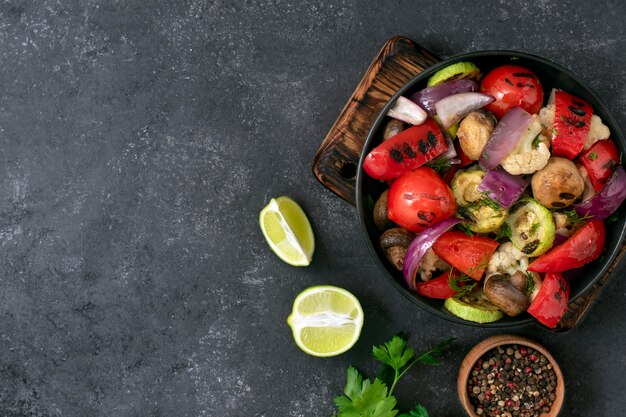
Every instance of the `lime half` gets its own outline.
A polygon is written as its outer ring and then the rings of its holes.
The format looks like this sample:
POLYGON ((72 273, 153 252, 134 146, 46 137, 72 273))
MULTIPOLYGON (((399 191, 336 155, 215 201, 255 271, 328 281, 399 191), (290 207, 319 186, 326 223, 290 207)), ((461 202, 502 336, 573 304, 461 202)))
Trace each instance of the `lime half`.
POLYGON ((504 317, 504 313, 491 303, 483 291, 480 288, 465 296, 458 298, 449 298, 445 300, 444 307, 454 315, 469 321, 480 323, 488 323, 496 321, 504 317))
POLYGON ((349 292, 342 288, 331 286, 314 286, 302 291, 295 299, 291 315, 287 318, 287 323, 291 327, 296 344, 305 352, 313 356, 326 357, 338 355, 350 349, 359 338, 363 323, 364 314, 358 299, 349 292))
POLYGON ((306 266, 310 264, 315 247, 314 234, 307 216, 299 205, 289 197, 282 196, 271 200, 267 206, 262 209, 259 218, 260 227, 264 236, 273 252, 281 259, 292 266, 306 266))

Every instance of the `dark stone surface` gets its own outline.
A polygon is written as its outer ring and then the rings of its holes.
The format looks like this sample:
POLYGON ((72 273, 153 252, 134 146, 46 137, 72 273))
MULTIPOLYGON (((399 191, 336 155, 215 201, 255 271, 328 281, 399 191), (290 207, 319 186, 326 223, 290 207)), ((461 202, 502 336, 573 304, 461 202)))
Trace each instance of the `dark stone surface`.
MULTIPOLYGON (((577 72, 597 90, 624 126, 626 37, 623 24, 626 10, 623 0, 561 3, 556 1, 428 2, 369 3, 362 1, 206 1, 152 2, 16 0, 0 4, 0 295, 0 416, 319 416, 333 413, 332 398, 341 392, 348 364, 373 372, 370 348, 400 330, 409 331, 420 349, 448 336, 458 336, 461 346, 443 366, 415 369, 396 390, 402 407, 422 402, 434 416, 460 416, 454 382, 459 361, 473 344, 494 333, 446 323, 419 310, 392 289, 371 260, 359 232, 354 209, 317 184, 309 168, 316 149, 379 47, 391 36, 404 33, 442 57, 483 48, 517 49, 545 56, 577 72), (349 353, 328 360, 309 357, 295 347, 285 322, 295 295, 308 286, 323 283, 343 286, 360 298, 367 317, 361 339, 349 353), (272 196, 291 195, 307 210, 317 235, 315 259, 309 268, 289 268, 270 252, 258 228, 257 214, 272 196)), ((549 348, 563 366, 567 380, 567 416, 622 416, 625 405, 624 269, 622 265, 585 322, 569 334, 557 335, 530 326, 515 332, 535 337, 549 348)))

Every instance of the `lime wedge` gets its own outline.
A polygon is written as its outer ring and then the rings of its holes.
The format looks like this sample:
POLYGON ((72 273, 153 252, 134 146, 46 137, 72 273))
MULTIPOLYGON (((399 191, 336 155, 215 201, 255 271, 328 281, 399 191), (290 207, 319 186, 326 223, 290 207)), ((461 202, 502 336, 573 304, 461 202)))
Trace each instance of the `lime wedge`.
POLYGON ((445 67, 439 70, 430 77, 427 83, 427 87, 430 87, 438 85, 444 82, 451 81, 457 79, 480 79, 480 70, 476 65, 470 62, 459 62, 445 67))
POLYGON ((489 301, 487 297, 480 288, 465 296, 458 298, 449 298, 445 300, 444 307, 450 312, 456 316, 472 322, 483 323, 488 323, 496 321, 504 317, 504 313, 489 301))
POLYGON ((359 338, 363 323, 364 314, 358 299, 349 292, 342 288, 331 286, 314 286, 302 291, 295 299, 291 315, 287 318, 287 323, 291 327, 294 339, 298 347, 310 355, 321 357, 335 356, 349 350, 359 338))
POLYGON ((262 232, 272 250, 280 259, 293 266, 306 266, 310 264, 315 247, 314 234, 307 216, 299 205, 289 197, 283 196, 272 200, 260 211, 259 221, 262 232))

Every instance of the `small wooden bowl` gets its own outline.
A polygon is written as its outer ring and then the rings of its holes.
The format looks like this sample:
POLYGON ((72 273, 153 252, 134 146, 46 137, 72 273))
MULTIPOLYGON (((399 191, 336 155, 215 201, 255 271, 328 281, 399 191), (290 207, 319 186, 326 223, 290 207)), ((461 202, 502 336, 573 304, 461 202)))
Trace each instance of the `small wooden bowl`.
POLYGON ((552 366, 557 378, 557 384, 554 393, 556 398, 552 405, 549 413, 542 413, 540 417, 555 417, 559 415, 563 404, 565 393, 563 376, 559 366, 552 355, 541 345, 529 339, 519 336, 504 334, 488 338, 477 344, 466 356, 461 364, 457 380, 457 388, 460 401, 469 416, 474 417, 481 417, 475 411, 474 407, 471 402, 467 390, 467 382, 474 365, 483 355, 492 349, 499 346, 516 344, 532 348, 544 355, 552 366))

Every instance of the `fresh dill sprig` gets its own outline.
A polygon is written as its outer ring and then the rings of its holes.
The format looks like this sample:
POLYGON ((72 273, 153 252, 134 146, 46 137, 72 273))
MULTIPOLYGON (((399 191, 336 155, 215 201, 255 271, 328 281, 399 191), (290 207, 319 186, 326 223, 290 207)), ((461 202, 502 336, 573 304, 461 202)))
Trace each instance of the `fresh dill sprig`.
POLYGON ((457 226, 462 232, 471 237, 473 237, 474 234, 466 223, 459 223, 457 226))
POLYGON ((498 230, 496 234, 496 240, 505 239, 510 239, 512 235, 509 225, 506 222, 502 224, 502 225, 498 230))
POLYGON ((526 283, 525 284, 524 291, 526 294, 530 294, 534 291, 535 287, 535 281, 533 273, 529 271, 526 271, 527 277, 526 283))
POLYGON ((579 224, 593 217, 588 214, 587 213, 583 216, 579 215, 574 209, 570 210, 564 211, 562 212, 567 216, 569 220, 574 226, 579 224))
POLYGON ((462 273, 461 275, 455 276, 450 272, 448 282, 451 289, 456 292, 454 298, 459 298, 472 292, 476 286, 477 282, 467 275, 462 273))
POLYGON ((452 165, 450 159, 444 158, 438 158, 436 159, 431 161, 426 165, 428 166, 437 172, 440 173, 446 169, 450 168, 452 165))

